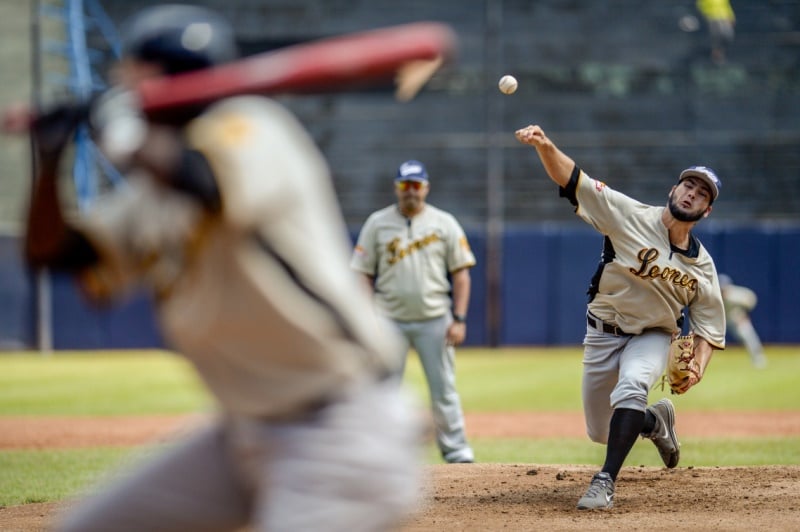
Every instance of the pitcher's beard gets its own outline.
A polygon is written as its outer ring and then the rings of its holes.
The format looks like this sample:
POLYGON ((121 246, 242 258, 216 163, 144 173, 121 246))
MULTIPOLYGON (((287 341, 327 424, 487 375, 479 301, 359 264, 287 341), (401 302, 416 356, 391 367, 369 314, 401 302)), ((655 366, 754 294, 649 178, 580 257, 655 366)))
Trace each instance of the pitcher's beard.
POLYGON ((701 211, 697 213, 691 213, 681 210, 674 201, 672 197, 669 197, 668 207, 671 214, 674 218, 682 222, 696 222, 700 220, 704 215, 705 211, 701 211))

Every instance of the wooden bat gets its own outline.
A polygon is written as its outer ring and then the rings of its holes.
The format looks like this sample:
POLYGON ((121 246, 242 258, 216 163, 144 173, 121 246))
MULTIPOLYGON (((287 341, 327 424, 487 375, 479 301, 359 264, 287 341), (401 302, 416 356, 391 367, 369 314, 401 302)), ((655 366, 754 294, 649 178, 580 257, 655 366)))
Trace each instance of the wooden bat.
MULTIPOLYGON (((151 119, 168 121, 218 99, 241 94, 318 93, 334 92, 356 87, 373 86, 393 80, 397 86, 396 97, 403 102, 411 99, 445 61, 453 59, 456 53, 457 41, 454 31, 446 24, 427 21, 394 26, 320 39, 255 55, 220 66, 168 77, 153 78, 142 81, 136 89, 144 113, 151 119)), ((26 105, 7 107, 2 118, 2 129, 8 133, 28 132, 37 112, 26 105)))
POLYGON ((418 22, 321 39, 259 54, 220 66, 170 77, 149 79, 142 82, 137 89, 143 111, 150 116, 205 104, 218 99, 241 94, 323 93, 370 85, 398 78, 398 99, 407 100, 430 78, 443 61, 451 59, 455 55, 457 39, 453 30, 445 24, 434 22, 418 22))

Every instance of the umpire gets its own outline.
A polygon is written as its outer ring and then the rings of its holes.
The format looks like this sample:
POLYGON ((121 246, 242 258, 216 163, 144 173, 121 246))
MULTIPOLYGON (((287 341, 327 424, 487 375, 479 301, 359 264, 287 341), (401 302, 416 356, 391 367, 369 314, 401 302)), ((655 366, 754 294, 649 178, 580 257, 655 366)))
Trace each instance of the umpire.
POLYGON ((455 347, 463 342, 466 334, 466 315, 469 301, 471 282, 469 270, 476 262, 462 227, 452 215, 425 202, 430 189, 428 174, 424 165, 414 159, 400 165, 394 182, 397 204, 386 207, 370 215, 363 226, 351 261, 351 267, 365 276, 374 291, 376 302, 380 309, 396 323, 406 341, 406 352, 410 345, 417 351, 427 379, 432 405, 437 444, 445 461, 449 463, 472 463, 475 455, 467 442, 460 398, 455 386, 455 347))

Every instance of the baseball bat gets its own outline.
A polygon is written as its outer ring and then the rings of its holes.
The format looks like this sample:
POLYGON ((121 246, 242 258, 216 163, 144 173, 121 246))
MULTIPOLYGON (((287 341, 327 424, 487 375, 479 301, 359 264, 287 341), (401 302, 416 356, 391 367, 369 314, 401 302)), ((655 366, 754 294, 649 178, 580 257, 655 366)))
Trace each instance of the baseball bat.
MULTIPOLYGON (((321 39, 251 56, 237 61, 211 68, 179 75, 145 80, 137 88, 143 111, 149 116, 205 104, 226 97, 244 94, 315 93, 333 92, 355 87, 371 85, 389 80, 402 71, 405 66, 418 63, 427 80, 433 73, 423 65, 435 65, 434 71, 442 61, 451 59, 455 55, 457 39, 449 25, 435 22, 416 22, 321 39)), ((421 85, 417 78, 412 83, 421 85)))
MULTIPOLYGON (((439 22, 423 21, 324 38, 255 55, 215 67, 178 75, 153 78, 140 82, 136 89, 143 112, 153 120, 166 120, 219 99, 236 95, 251 94, 273 95, 283 93, 301 94, 334 92, 358 87, 371 86, 394 79, 397 85, 397 98, 404 101, 412 98, 444 62, 455 58, 458 40, 450 26, 439 22)), ((26 106, 11 106, 4 111, 2 129, 9 134, 27 132, 37 113, 26 106)))

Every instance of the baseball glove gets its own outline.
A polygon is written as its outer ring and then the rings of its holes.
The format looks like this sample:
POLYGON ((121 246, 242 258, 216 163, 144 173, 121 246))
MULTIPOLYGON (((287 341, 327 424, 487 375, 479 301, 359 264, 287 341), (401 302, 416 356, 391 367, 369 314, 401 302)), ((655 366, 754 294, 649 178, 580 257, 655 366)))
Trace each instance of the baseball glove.
POLYGON ((692 332, 687 335, 678 336, 673 339, 670 345, 667 365, 666 376, 670 386, 672 394, 680 394, 685 393, 686 389, 684 388, 689 378, 692 374, 699 378, 699 373, 695 359, 694 352, 694 336, 692 332))

